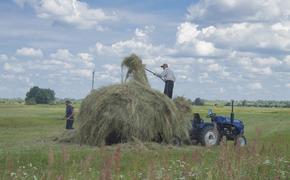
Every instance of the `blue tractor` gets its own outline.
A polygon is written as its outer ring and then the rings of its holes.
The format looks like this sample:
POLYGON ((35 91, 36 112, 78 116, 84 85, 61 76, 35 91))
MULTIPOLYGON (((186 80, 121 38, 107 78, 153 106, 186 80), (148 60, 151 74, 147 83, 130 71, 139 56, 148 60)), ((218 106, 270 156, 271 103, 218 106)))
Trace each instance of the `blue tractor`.
POLYGON ((244 134, 244 125, 242 121, 234 119, 234 115, 233 108, 234 101, 232 101, 232 111, 230 117, 220 116, 219 116, 214 113, 213 113, 211 109, 209 109, 207 117, 211 119, 211 122, 205 122, 201 119, 199 114, 195 112, 192 122, 192 129, 190 132, 190 136, 192 143, 196 144, 200 143, 205 146, 210 146, 217 145, 219 144, 221 140, 230 140, 234 141, 234 144, 240 146, 245 146, 247 142, 245 137, 244 134))

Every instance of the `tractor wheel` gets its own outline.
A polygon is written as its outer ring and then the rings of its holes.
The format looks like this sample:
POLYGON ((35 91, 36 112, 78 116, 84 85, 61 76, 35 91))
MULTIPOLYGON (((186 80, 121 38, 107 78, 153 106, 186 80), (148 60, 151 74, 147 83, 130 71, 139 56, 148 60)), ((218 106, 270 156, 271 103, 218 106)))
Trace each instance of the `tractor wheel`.
POLYGON ((246 145, 247 143, 247 141, 245 137, 246 136, 240 135, 236 137, 234 141, 234 145, 237 146, 242 147, 246 145))
POLYGON ((206 126, 201 132, 200 137, 200 141, 203 146, 211 146, 218 145, 219 143, 219 139, 218 135, 219 137, 217 130, 216 132, 213 126, 206 126))
POLYGON ((175 137, 171 139, 170 144, 172 144, 172 145, 180 147, 182 143, 182 141, 179 137, 175 137))

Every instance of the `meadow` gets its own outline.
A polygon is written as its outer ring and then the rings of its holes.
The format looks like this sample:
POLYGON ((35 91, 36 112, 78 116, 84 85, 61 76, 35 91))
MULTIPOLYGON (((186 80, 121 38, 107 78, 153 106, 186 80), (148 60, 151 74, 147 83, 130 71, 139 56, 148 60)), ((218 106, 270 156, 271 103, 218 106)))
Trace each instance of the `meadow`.
MULTIPOLYGON (((64 114, 65 105, 34 105, 12 104, 0 104, 0 179, 30 179, 34 180, 45 179, 167 179, 284 179, 290 179, 290 108, 271 108, 235 107, 235 118, 243 120, 245 127, 245 132, 248 142, 246 147, 235 147, 232 142, 223 142, 220 146, 210 147, 203 147, 199 145, 191 146, 185 145, 178 147, 153 143, 143 143, 136 140, 135 142, 110 146, 96 147, 74 144, 62 144, 53 140, 64 132, 65 122, 62 118, 64 114)), ((205 120, 210 121, 205 118, 208 108, 212 108, 217 114, 229 115, 231 107, 215 106, 193 106, 193 112, 199 112, 205 120)), ((80 104, 75 104, 77 110, 80 104)))

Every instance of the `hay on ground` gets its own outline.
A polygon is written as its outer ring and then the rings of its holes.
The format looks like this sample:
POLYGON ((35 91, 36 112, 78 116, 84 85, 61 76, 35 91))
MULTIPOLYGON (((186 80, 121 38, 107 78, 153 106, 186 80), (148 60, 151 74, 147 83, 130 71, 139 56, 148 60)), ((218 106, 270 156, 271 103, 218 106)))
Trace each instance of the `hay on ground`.
POLYGON ((73 139, 77 142, 82 144, 97 145, 108 145, 123 142, 134 141, 134 139, 138 139, 143 142, 146 141, 151 141, 169 143, 175 137, 183 138, 188 138, 188 131, 190 127, 190 121, 189 117, 191 112, 188 108, 178 109, 174 102, 166 96, 158 91, 151 89, 141 60, 137 55, 132 55, 124 59, 122 65, 128 67, 125 83, 108 86, 91 92, 83 101, 81 105, 78 117, 79 125, 76 135, 73 139))

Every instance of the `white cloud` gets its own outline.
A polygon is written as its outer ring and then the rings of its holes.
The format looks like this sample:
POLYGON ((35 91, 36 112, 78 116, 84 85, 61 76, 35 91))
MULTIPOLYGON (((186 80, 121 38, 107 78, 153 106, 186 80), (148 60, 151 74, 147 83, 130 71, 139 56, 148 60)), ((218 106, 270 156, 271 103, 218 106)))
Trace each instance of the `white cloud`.
POLYGON ((288 88, 290 88, 290 83, 287 83, 285 86, 288 88))
POLYGON ((279 22, 274 24, 271 26, 272 31, 273 30, 276 31, 280 31, 289 32, 290 28, 290 22, 279 22))
POLYGON ((88 74, 89 74, 88 71, 92 71, 95 67, 95 65, 93 62, 93 57, 91 54, 87 53, 79 53, 76 55, 72 54, 68 49, 58 49, 56 52, 51 54, 48 59, 44 61, 44 64, 55 66, 61 66, 62 68, 71 70, 72 73, 76 75, 80 75, 84 77, 89 77, 88 74))
POLYGON ((283 60, 279 60, 279 59, 273 57, 269 57, 265 58, 266 57, 260 57, 257 55, 250 55, 241 53, 233 55, 232 53, 229 59, 231 63, 236 64, 235 67, 240 69, 238 70, 242 72, 242 73, 250 75, 272 75, 274 71, 279 71, 279 69, 284 68, 283 60))
POLYGON ((78 55, 82 60, 87 61, 88 61, 88 62, 93 60, 93 58, 91 54, 85 53, 79 53, 78 55))
POLYGON ((122 70, 121 69, 120 65, 114 64, 105 64, 101 66, 107 71, 110 72, 112 72, 112 73, 117 71, 118 73, 122 70))
POLYGON ((49 65, 51 67, 45 67, 45 66, 40 68, 39 66, 33 66, 37 69, 41 69, 45 70, 54 69, 56 65, 57 66, 58 66, 65 69, 71 69, 75 67, 74 64, 62 61, 60 60, 51 59, 43 61, 44 66, 45 65, 49 65))
POLYGON ((35 57, 35 58, 39 57, 43 57, 43 55, 42 50, 38 49, 24 47, 16 50, 16 54, 20 56, 35 57))
POLYGON ((155 29, 155 27, 153 26, 145 26, 144 29, 136 28, 135 31, 135 37, 140 40, 145 41, 146 41, 150 38, 149 36, 155 29))
POLYGON ((26 71, 24 69, 21 65, 17 64, 4 63, 4 70, 9 72, 16 73, 22 73, 26 71))
POLYGON ((105 64, 103 65, 102 65, 100 70, 97 72, 96 73, 96 79, 100 80, 104 80, 108 82, 119 83, 121 82, 121 75, 122 77, 121 66, 118 64, 105 64))
POLYGON ((11 80, 15 78, 16 77, 15 74, 2 74, 1 77, 2 79, 10 81, 11 80))
POLYGON ((215 64, 210 64, 207 68, 208 71, 211 72, 216 72, 221 70, 222 68, 219 64, 213 63, 215 64))
POLYGON ((5 54, 1 54, 0 57, 0 62, 3 61, 4 62, 8 60, 9 59, 7 55, 5 54))
POLYGON ((140 50, 149 51, 153 49, 153 45, 151 44, 147 44, 143 42, 133 39, 130 40, 117 42, 117 43, 112 44, 112 48, 115 52, 120 53, 125 52, 125 53, 129 51, 129 52, 140 51, 140 50))
POLYGON ((272 69, 270 67, 262 68, 249 67, 248 69, 249 71, 257 74, 266 75, 271 75, 272 73, 272 69))
POLYGON ((290 30, 271 29, 271 24, 253 23, 240 23, 226 24, 215 26, 210 26, 198 29, 198 26, 194 24, 190 24, 187 22, 181 24, 178 29, 177 36, 177 43, 182 44, 201 42, 206 41, 204 42, 210 43, 211 49, 218 47, 225 49, 229 49, 233 50, 255 52, 259 49, 271 50, 290 51, 290 30), (182 28, 188 29, 186 26, 192 26, 191 27, 190 31, 185 30, 182 28), (188 25, 184 26, 185 23, 188 25))
POLYGON ((202 56, 208 56, 213 55, 216 51, 215 45, 212 43, 204 40, 202 35, 203 33, 206 37, 207 36, 213 32, 212 27, 200 30, 198 29, 198 25, 187 22, 184 22, 177 28, 178 30, 176 35, 177 37, 176 41, 178 46, 177 45, 178 50, 184 50, 189 52, 193 52, 197 55, 202 56))
POLYGON ((47 19, 61 22, 73 25, 81 29, 85 29, 95 27, 97 31, 99 29, 104 30, 104 28, 100 27, 99 23, 104 22, 102 21, 113 20, 117 18, 114 14, 110 15, 106 14, 103 9, 94 9, 89 7, 87 3, 81 1, 75 0, 43 0, 39 1, 35 0, 15 0, 18 5, 23 6, 27 4, 32 6, 36 11, 39 18, 47 19))
POLYGON ((85 53, 79 53, 78 56, 82 62, 83 63, 84 63, 87 68, 89 68, 93 69, 95 66, 93 62, 92 63, 93 59, 93 56, 91 54, 85 53))
POLYGON ((206 73, 200 73, 198 77, 199 82, 209 81, 207 80, 209 80, 209 76, 208 73, 204 72, 206 73))
POLYGON ((258 90, 263 88, 261 84, 262 83, 256 82, 254 83, 252 83, 248 85, 249 88, 253 90, 258 90))
POLYGON ((283 61, 285 63, 290 66, 290 55, 289 55, 285 57, 283 61))
POLYGON ((102 43, 98 42, 96 43, 94 48, 93 49, 92 47, 90 51, 95 53, 98 54, 103 54, 104 52, 105 47, 102 43))
POLYGON ((215 48, 226 50, 234 50, 246 52, 255 52, 264 51, 270 53, 277 53, 284 52, 289 53, 290 49, 290 23, 289 19, 290 15, 290 1, 276 0, 265 1, 261 0, 254 1, 248 0, 200 0, 188 8, 188 21, 181 24, 177 36, 177 43, 196 40, 205 41, 213 44, 215 48))
POLYGON ((201 21, 215 23, 228 22, 255 21, 261 21, 266 22, 275 21, 283 19, 288 19, 290 14, 290 2, 282 0, 272 0, 268 1, 262 0, 254 0, 256 1, 248 0, 201 0, 196 3, 192 5, 188 8, 188 18, 195 21, 201 21))
MULTIPOLYGON (((41 57, 40 61, 35 61, 31 60, 27 61, 23 61, 19 64, 19 59, 15 58, 9 58, 12 60, 8 63, 5 63, 3 67, 5 71, 9 74, 14 73, 33 72, 33 74, 41 73, 45 73, 45 76, 48 76, 50 81, 48 82, 53 83, 59 81, 65 82, 68 77, 71 80, 85 78, 90 79, 92 71, 95 67, 95 65, 93 62, 93 57, 91 54, 82 52, 82 53, 75 54, 71 53, 68 49, 57 49, 56 52, 52 53, 46 57, 41 57), (57 72, 57 76, 53 75, 57 72)), ((29 81, 28 83, 32 84, 29 81)))
POLYGON ((100 42, 97 42, 94 47, 90 49, 90 51, 97 54, 98 55, 102 55, 120 57, 118 58, 123 57, 129 55, 127 54, 135 53, 142 57, 148 57, 157 56, 169 53, 171 52, 171 49, 165 47, 161 45, 156 45, 158 46, 153 45, 150 41, 150 33, 152 33, 155 27, 151 26, 146 26, 142 29, 138 28, 136 28, 133 36, 131 39, 123 40, 113 43, 109 45, 105 45, 100 42))
POLYGON ((129 40, 121 41, 114 43, 111 47, 114 52, 120 54, 125 53, 131 53, 136 52, 134 53, 143 52, 150 52, 154 51, 155 47, 149 42, 148 41, 149 35, 152 31, 153 30, 148 30, 148 27, 145 27, 143 31, 143 29, 136 28, 134 37, 133 38, 129 40))
POLYGON ((66 61, 71 61, 69 60, 73 59, 73 54, 71 53, 70 52, 68 49, 58 49, 57 52, 50 55, 51 58, 54 59, 66 61))
POLYGON ((265 58, 258 58, 260 57, 256 58, 255 57, 254 62, 255 62, 260 66, 270 66, 279 65, 281 64, 281 60, 280 62, 277 58, 273 57, 265 58))
POLYGON ((195 49, 198 55, 205 56, 209 55, 214 54, 214 53, 216 50, 216 49, 212 43, 203 41, 198 41, 195 46, 195 49))
POLYGON ((88 78, 88 79, 92 77, 92 70, 90 69, 74 69, 69 72, 77 76, 88 78))
POLYGON ((187 22, 184 23, 182 23, 179 27, 178 25, 177 39, 177 43, 179 44, 190 43, 195 42, 200 32, 197 28, 198 26, 198 25, 187 22))
POLYGON ((109 74, 105 74, 101 72, 98 72, 96 78, 96 80, 103 81, 105 81, 110 84, 115 83, 120 83, 121 81, 120 77, 116 77, 109 74))

